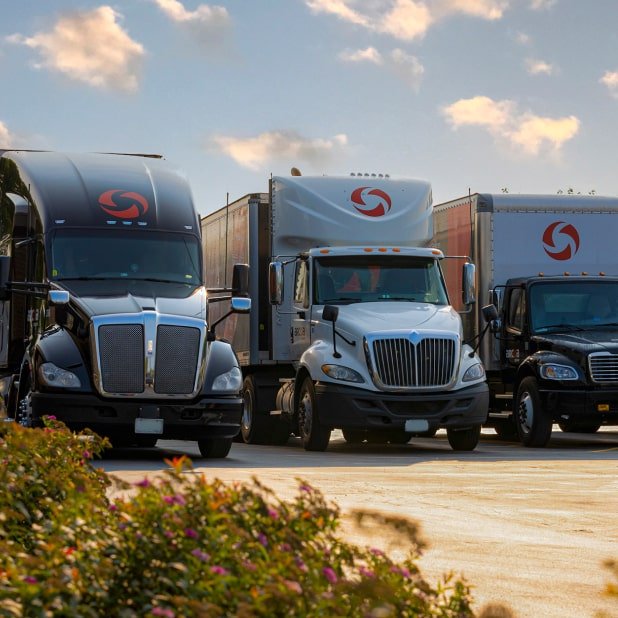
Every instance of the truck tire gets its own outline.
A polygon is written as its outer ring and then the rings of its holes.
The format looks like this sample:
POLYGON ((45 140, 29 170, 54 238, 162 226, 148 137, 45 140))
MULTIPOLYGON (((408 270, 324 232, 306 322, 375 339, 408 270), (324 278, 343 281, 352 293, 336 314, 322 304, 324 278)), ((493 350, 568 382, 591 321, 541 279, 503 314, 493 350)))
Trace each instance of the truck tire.
POLYGON ((500 440, 508 441, 517 440, 519 436, 518 437, 517 429, 512 418, 507 420, 499 420, 495 421, 494 430, 500 440))
POLYGON ((348 444, 357 445, 363 443, 367 437, 367 433, 366 430, 352 429, 342 429, 342 433, 345 440, 348 444))
POLYGON ((551 437, 552 425, 552 419, 542 405, 536 379, 532 377, 527 377, 522 380, 518 388, 514 411, 516 426, 519 438, 523 445, 529 447, 545 447, 551 437))
POLYGON ((304 448, 309 451, 323 451, 327 448, 330 438, 331 430, 320 423, 318 416, 317 404, 313 382, 308 375, 302 383, 298 400, 297 414, 298 418, 299 435, 304 448))
POLYGON ((567 433, 571 432, 580 433, 586 433, 590 434, 595 433, 599 430, 601 426, 601 422, 591 421, 564 421, 558 424, 561 431, 567 433))
POLYGON ((447 428, 447 439, 452 449, 456 451, 471 451, 475 449, 479 441, 481 429, 480 425, 464 429, 452 428, 447 428))
POLYGON ((243 442, 250 444, 267 444, 269 437, 269 418, 259 413, 257 394, 258 390, 252 376, 248 376, 244 379, 242 392, 243 402, 243 409, 241 421, 240 436, 243 442))
POLYGON ((233 440, 232 438, 205 438, 207 439, 198 440, 198 446, 200 453, 203 458, 225 458, 228 454, 231 448, 233 440))

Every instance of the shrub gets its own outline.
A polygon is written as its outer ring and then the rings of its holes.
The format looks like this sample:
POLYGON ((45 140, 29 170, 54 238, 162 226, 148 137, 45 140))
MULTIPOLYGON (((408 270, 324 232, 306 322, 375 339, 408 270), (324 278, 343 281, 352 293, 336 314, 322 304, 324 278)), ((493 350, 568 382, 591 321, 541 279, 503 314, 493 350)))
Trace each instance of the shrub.
MULTIPOLYGON (((405 616, 472 617, 470 590, 463 580, 447 577, 435 587, 426 583, 415 563, 420 546, 414 529, 398 519, 381 522, 393 526, 412 541, 409 558, 396 563, 378 549, 360 548, 342 541, 338 535, 339 515, 337 508, 327 503, 322 494, 300 480, 296 498, 283 502, 258 482, 230 485, 195 474, 187 457, 169 461, 170 469, 154 481, 146 479, 132 487, 118 483, 119 496, 113 503, 107 498, 113 479, 92 466, 91 458, 100 454, 107 443, 90 433, 75 435, 58 423, 50 421, 44 429, 24 429, 11 424, 4 428, 0 448, 3 460, 0 512, 5 513, 0 532, 0 616, 242 616, 405 616)), ((375 520, 378 515, 369 513, 363 516, 375 520)))

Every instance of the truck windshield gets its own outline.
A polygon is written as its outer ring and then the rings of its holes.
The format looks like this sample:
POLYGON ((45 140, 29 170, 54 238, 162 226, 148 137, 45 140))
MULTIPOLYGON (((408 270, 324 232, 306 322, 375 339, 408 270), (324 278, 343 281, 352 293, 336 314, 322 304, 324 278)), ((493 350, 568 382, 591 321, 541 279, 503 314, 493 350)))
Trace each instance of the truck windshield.
POLYGON ((531 321, 532 330, 539 333, 566 330, 577 330, 585 328, 610 326, 614 328, 618 326, 618 284, 614 281, 603 281, 585 282, 565 279, 557 282, 536 283, 530 287, 530 299, 531 321))
POLYGON ((447 306, 448 300, 441 273, 436 259, 389 255, 349 256, 331 256, 317 259, 315 263, 314 284, 314 298, 316 304, 357 302, 400 301, 423 302, 447 306))
POLYGON ((201 250, 199 240, 192 235, 151 231, 145 232, 114 230, 58 230, 52 239, 50 272, 52 280, 125 279, 155 280, 193 285, 201 285, 201 250))

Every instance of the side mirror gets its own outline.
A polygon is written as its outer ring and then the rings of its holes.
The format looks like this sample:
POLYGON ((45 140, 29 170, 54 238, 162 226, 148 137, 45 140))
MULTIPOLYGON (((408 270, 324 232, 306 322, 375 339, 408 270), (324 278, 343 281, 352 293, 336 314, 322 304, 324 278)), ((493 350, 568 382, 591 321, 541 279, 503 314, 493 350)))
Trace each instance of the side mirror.
POLYGON ((0 256, 0 301, 9 300, 10 292, 8 291, 8 287, 10 272, 11 256, 0 256))
POLYGON ((462 294, 462 298, 464 305, 468 306, 476 302, 476 288, 475 284, 476 278, 476 271, 475 266, 472 262, 467 262, 463 265, 462 274, 462 279, 463 285, 462 294))
POLYGON ((50 290, 48 293, 48 300, 50 304, 55 305, 64 305, 68 303, 70 299, 70 295, 68 291, 62 290, 50 290))
POLYGON ((249 297, 249 266, 246 264, 234 264, 233 268, 232 283, 232 292, 233 296, 242 297, 249 297))
POLYGON ((281 262, 276 261, 269 264, 269 301, 271 305, 281 305, 283 298, 283 266, 281 262))
POLYGON ((326 304, 323 309, 322 316, 323 320, 335 323, 338 317, 339 309, 337 306, 326 304))
POLYGON ((498 318, 498 312, 496 306, 493 304, 489 304, 491 305, 484 306, 481 310, 484 318, 487 323, 492 322, 498 318))
POLYGON ((238 297, 234 296, 236 297, 232 297, 230 306, 233 313, 237 313, 244 314, 249 313, 251 308, 251 299, 244 297, 238 297))

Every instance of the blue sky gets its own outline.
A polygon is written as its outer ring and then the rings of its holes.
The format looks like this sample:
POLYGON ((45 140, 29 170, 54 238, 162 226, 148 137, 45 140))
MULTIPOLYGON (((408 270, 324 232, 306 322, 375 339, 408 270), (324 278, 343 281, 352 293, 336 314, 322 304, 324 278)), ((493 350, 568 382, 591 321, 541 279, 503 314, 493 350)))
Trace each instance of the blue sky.
POLYGON ((195 0, 120 0, 109 4, 87 0, 0 0, 0 147, 40 148, 64 151, 158 152, 187 171, 199 211, 204 215, 247 193, 267 190, 269 175, 287 174, 293 165, 307 174, 381 173, 430 180, 436 203, 472 192, 498 192, 505 187, 512 193, 568 191, 618 196, 616 137, 618 133, 618 3, 614 0, 235 0, 206 3, 195 0))

